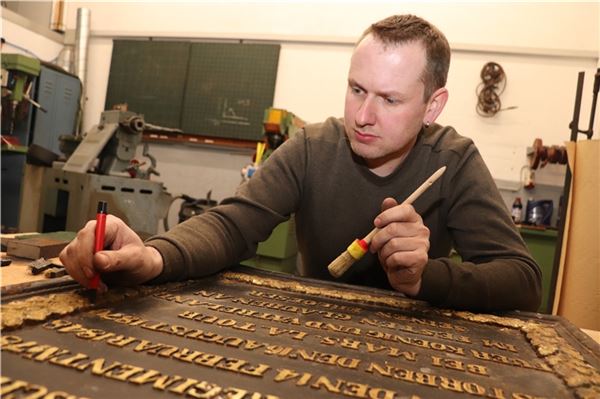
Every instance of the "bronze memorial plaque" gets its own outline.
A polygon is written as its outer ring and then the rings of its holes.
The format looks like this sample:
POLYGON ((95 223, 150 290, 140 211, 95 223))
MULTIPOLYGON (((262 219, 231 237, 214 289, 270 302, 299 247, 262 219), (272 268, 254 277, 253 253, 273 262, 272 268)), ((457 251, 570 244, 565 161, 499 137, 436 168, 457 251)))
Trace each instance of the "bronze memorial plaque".
POLYGON ((199 280, 133 289, 114 289, 91 304, 79 289, 2 300, 1 373, 1 398, 233 398, 237 399, 326 398, 396 399, 403 398, 467 398, 518 399, 549 398, 600 398, 600 346, 561 317, 524 313, 493 315, 438 309, 391 292, 324 282, 242 268, 199 280))

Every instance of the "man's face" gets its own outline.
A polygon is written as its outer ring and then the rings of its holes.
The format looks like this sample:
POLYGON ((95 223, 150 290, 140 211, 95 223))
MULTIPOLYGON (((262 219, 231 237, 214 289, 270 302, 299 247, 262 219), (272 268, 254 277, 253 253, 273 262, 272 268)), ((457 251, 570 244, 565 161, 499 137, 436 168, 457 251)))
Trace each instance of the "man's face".
POLYGON ((345 130, 354 153, 362 157, 374 172, 380 175, 386 175, 392 172, 404 159, 412 147, 424 121, 427 105, 424 101, 424 85, 421 79, 426 63, 425 49, 419 42, 385 46, 369 34, 356 46, 351 60, 345 104, 345 130))

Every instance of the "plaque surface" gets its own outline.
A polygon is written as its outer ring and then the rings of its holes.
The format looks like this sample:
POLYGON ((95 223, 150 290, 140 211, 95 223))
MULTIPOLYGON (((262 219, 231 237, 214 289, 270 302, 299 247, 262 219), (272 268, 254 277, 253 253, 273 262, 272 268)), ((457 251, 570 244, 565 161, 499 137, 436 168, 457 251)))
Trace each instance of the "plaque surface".
POLYGON ((390 292, 316 281, 246 269, 239 269, 200 280, 134 289, 115 289, 92 305, 78 290, 42 295, 2 303, 1 369, 0 394, 4 397, 57 398, 167 398, 171 397, 255 399, 296 398, 363 398, 368 399, 465 398, 522 399, 545 398, 600 398, 600 347, 563 318, 521 313, 492 315, 437 309, 390 292))

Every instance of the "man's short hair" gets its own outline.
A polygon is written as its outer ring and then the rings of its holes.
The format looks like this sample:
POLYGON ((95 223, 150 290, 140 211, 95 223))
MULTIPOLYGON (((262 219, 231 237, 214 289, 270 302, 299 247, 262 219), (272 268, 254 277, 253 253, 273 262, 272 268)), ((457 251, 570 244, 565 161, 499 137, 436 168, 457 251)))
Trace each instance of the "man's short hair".
POLYGON ((428 100, 435 90, 445 86, 449 69, 451 52, 449 44, 443 33, 433 25, 427 21, 414 15, 407 14, 405 15, 396 15, 388 17, 373 24, 365 30, 359 40, 359 43, 365 36, 372 34, 377 39, 386 45, 396 45, 413 42, 421 42, 426 50, 426 66, 421 77, 425 87, 424 94, 424 101, 428 100))

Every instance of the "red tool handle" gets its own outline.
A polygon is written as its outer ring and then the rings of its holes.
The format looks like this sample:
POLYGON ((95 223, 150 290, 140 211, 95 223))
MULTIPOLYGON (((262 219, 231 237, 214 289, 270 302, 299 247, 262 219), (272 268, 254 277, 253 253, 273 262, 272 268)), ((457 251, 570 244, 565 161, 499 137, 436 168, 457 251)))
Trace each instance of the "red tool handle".
MULTIPOLYGON (((100 201, 98 204, 98 208, 96 218, 95 238, 94 245, 94 253, 104 250, 105 227, 106 225, 107 209, 107 203, 104 201, 100 201)), ((98 272, 91 279, 89 284, 89 288, 96 289, 98 288, 100 281, 100 276, 98 272)))
POLYGON ((104 250, 104 239, 105 233, 106 217, 106 213, 99 213, 96 218, 95 238, 94 249, 94 253, 104 250))

